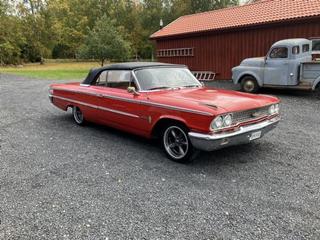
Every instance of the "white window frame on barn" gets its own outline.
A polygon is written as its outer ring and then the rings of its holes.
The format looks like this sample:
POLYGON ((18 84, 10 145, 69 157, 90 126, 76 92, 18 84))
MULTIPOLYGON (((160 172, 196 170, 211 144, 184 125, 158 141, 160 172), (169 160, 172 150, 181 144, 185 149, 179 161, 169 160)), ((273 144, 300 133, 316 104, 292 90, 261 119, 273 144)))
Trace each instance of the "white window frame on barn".
POLYGON ((194 48, 175 48, 173 49, 161 49, 157 51, 157 57, 193 57, 194 55, 194 48))

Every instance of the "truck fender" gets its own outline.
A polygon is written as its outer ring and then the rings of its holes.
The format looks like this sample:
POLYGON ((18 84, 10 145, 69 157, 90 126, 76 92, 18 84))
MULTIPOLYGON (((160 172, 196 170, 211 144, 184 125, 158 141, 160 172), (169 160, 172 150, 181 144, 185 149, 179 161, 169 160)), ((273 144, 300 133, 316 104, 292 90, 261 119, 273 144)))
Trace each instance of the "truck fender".
POLYGON ((245 76, 251 76, 255 78, 259 86, 262 87, 263 85, 263 83, 259 76, 255 73, 250 71, 245 71, 247 72, 243 72, 238 78, 236 82, 236 83, 240 83, 240 80, 245 76))
POLYGON ((319 83, 320 85, 320 76, 314 81, 313 85, 312 90, 315 90, 318 85, 319 83))

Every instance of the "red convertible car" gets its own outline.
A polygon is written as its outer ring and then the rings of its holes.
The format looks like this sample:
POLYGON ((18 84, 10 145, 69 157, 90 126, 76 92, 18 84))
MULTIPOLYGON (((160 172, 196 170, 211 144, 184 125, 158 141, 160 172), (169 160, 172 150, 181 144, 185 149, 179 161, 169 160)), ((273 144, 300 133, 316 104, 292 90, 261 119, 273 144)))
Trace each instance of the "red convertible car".
POLYGON ((51 102, 60 109, 65 110, 72 108, 74 121, 80 125, 88 121, 106 125, 148 138, 160 137, 164 151, 170 159, 180 162, 186 162, 190 161, 194 149, 210 151, 233 145, 248 143, 261 137, 275 127, 280 120, 279 111, 279 98, 263 95, 256 95, 227 90, 204 87, 192 74, 186 66, 160 63, 122 63, 91 70, 86 78, 82 83, 54 84, 50 86, 49 95, 51 102))

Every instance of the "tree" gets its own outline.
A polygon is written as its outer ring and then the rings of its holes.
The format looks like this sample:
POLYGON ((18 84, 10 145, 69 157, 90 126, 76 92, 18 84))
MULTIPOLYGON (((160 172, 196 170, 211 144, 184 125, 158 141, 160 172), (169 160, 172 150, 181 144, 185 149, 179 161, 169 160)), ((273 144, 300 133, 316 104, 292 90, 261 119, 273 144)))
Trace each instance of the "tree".
POLYGON ((103 67, 105 60, 125 60, 129 58, 131 49, 129 43, 124 39, 120 33, 119 29, 116 27, 115 22, 105 15, 100 19, 98 20, 92 30, 90 30, 85 40, 85 44, 80 48, 79 55, 80 58, 91 59, 99 59, 103 67))
POLYGON ((239 0, 172 0, 172 10, 174 11, 171 11, 172 14, 177 13, 177 17, 182 15, 203 12, 222 8, 239 5, 239 0))
POLYGON ((159 23, 161 18, 166 25, 183 15, 238 5, 238 0, 117 0, 0 0, 0 42, 1 48, 0 56, 3 64, 18 63, 22 61, 33 62, 45 58, 75 58, 78 52, 82 57, 93 58, 99 56, 99 60, 109 59, 122 60, 128 58, 132 48, 132 55, 138 58, 150 59, 154 51, 154 46, 149 39, 150 35, 159 29, 159 23), (94 49, 89 47, 95 45, 94 49))
POLYGON ((6 0, 1 0, 0 3, 0 16, 2 16, 6 14, 8 10, 9 6, 8 1, 6 0))
POLYGON ((25 43, 25 39, 23 33, 20 22, 15 16, 7 15, 5 13, 1 16, 0 14, 0 64, 18 64, 21 60, 21 46, 25 43))

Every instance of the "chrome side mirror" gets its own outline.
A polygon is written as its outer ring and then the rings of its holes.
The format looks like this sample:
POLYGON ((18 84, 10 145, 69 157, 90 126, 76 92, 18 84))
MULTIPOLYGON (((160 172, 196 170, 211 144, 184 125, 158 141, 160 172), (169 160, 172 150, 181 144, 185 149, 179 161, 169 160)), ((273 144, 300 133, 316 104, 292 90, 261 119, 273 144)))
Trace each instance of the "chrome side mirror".
POLYGON ((135 87, 131 87, 131 86, 127 88, 128 93, 130 93, 136 96, 141 95, 136 91, 135 87))

